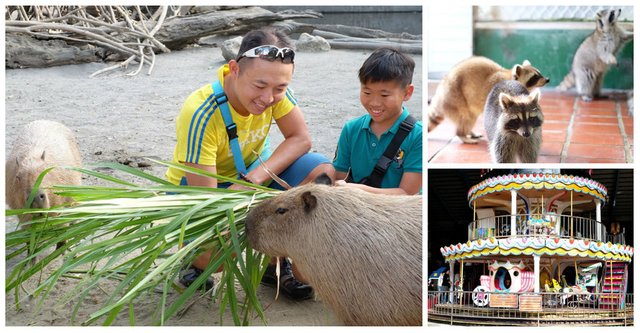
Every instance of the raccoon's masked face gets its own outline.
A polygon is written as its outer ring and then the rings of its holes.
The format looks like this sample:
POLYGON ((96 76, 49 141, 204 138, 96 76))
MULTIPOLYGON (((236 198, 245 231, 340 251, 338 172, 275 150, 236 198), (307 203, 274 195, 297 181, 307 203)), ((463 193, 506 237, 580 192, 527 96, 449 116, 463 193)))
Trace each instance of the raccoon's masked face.
POLYGON ((543 122, 543 116, 538 104, 539 92, 537 89, 528 96, 513 96, 503 93, 500 94, 499 99, 503 112, 501 116, 501 122, 505 131, 527 138, 540 129, 543 122))
POLYGON ((551 81, 548 77, 544 77, 539 70, 532 66, 528 60, 524 60, 523 65, 515 65, 512 69, 512 78, 520 82, 530 91, 535 88, 544 86, 551 81))
POLYGON ((603 33, 607 33, 611 31, 614 27, 619 16, 621 12, 621 8, 616 10, 603 10, 599 11, 596 15, 597 29, 603 33))

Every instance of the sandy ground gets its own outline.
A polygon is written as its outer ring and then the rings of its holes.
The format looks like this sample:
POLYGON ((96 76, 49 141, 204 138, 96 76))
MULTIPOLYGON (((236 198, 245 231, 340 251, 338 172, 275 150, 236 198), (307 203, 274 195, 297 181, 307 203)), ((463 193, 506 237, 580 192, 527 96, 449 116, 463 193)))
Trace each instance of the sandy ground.
MULTIPOLYGON (((185 98, 195 89, 211 81, 218 67, 224 63, 220 50, 214 47, 196 47, 190 49, 158 55, 154 71, 151 75, 126 76, 123 71, 113 71, 95 78, 89 78, 90 74, 108 65, 97 63, 38 69, 6 70, 5 125, 5 154, 9 153, 13 139, 20 127, 33 120, 46 119, 60 121, 72 129, 77 136, 85 164, 108 161, 115 161, 135 166, 146 157, 170 161, 175 141, 174 120, 185 98)), ((313 150, 332 158, 342 125, 347 120, 363 114, 359 99, 359 83, 356 72, 371 51, 355 51, 334 50, 324 53, 298 53, 293 81, 291 85, 302 109, 313 141, 313 150)), ((274 302, 275 289, 262 286, 258 294, 263 306, 272 303, 266 311, 267 324, 271 326, 306 325, 340 325, 333 314, 318 300, 295 302, 282 297, 274 302)), ((71 306, 58 303, 74 286, 74 281, 65 279, 46 301, 42 311, 34 312, 36 303, 32 300, 23 301, 21 310, 17 312, 13 306, 13 292, 5 296, 6 304, 5 321, 8 326, 35 325, 42 326, 79 324, 69 322, 71 306)), ((179 318, 172 318, 167 325, 219 325, 217 304, 205 297, 197 299, 179 318)), ((415 91, 413 98, 405 104, 413 115, 422 120, 422 57, 413 55, 417 65, 414 77, 415 91)), ((82 320, 97 309, 115 283, 106 280, 81 306, 77 319, 82 320)), ((137 325, 149 325, 158 295, 152 294, 136 303, 137 325)), ((165 167, 152 165, 141 169, 158 176, 164 176, 165 167)), ((271 136, 273 147, 282 141, 282 136, 274 125, 271 136)), ((116 325, 130 325, 125 314, 116 320, 116 325)), ((7 220, 5 231, 14 230, 16 221, 7 220)), ((6 272, 9 273, 14 262, 6 262, 6 272)), ((84 178, 84 183, 95 184, 96 179, 84 178)), ((232 321, 227 317, 223 323, 231 325, 232 321)), ((262 324, 257 320, 253 320, 256 325, 262 324)))

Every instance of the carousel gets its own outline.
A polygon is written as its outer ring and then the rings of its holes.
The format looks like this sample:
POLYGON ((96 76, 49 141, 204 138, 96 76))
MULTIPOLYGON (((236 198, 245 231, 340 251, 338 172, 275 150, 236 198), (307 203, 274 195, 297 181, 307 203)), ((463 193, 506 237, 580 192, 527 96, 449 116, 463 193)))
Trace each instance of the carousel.
POLYGON ((633 255, 633 248, 625 243, 624 231, 617 224, 602 222, 601 209, 607 200, 607 189, 599 183, 582 175, 568 174, 554 170, 493 170, 486 173, 484 179, 469 190, 467 198, 474 215, 473 221, 468 225, 467 241, 442 247, 440 251, 448 266, 451 290, 438 295, 429 305, 429 320, 454 324, 483 325, 626 325, 633 322, 633 301, 627 302, 628 267, 633 255))

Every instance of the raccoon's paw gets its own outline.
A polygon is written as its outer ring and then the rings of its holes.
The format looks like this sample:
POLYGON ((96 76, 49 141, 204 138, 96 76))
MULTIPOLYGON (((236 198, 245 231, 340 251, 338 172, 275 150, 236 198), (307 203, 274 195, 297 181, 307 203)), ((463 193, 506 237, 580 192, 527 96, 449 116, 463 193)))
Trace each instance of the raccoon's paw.
POLYGON ((582 95, 581 97, 582 101, 587 102, 591 102, 593 99, 593 97, 589 95, 582 95))
POLYGON ((478 142, 477 138, 474 138, 473 135, 468 135, 466 136, 458 136, 463 143, 472 144, 477 144, 478 142))
POLYGON ((472 132, 471 131, 470 136, 473 139, 477 139, 482 137, 482 135, 480 134, 474 133, 476 132, 472 132))
POLYGON ((617 67, 617 60, 615 56, 611 54, 609 54, 603 59, 605 63, 605 64, 610 65, 616 65, 617 67))

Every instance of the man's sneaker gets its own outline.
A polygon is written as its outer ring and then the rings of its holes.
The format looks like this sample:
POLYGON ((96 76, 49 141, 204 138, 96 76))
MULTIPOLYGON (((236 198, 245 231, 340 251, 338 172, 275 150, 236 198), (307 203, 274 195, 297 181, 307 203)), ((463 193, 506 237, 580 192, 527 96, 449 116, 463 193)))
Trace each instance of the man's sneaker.
MULTIPOLYGON (((303 300, 310 299, 313 295, 313 291, 312 287, 297 280, 293 275, 290 262, 286 259, 281 261, 280 268, 280 290, 290 298, 296 300, 303 300)), ((276 272, 276 264, 269 264, 262 279, 262 283, 267 285, 276 286, 277 281, 276 272)))
MULTIPOLYGON (((204 271, 194 266, 189 266, 189 267, 180 271, 179 282, 186 288, 190 286, 204 271)), ((214 286, 214 281, 213 277, 208 277, 203 286, 205 290, 211 290, 214 286)))

